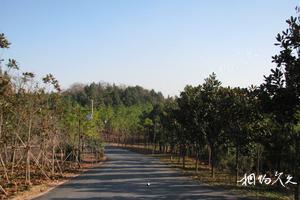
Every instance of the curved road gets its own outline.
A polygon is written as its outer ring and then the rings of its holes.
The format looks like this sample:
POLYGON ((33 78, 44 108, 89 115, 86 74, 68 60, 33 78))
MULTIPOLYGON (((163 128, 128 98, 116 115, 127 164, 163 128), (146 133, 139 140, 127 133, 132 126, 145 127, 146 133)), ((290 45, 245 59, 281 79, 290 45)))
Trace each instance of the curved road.
POLYGON ((234 199, 242 199, 230 194, 223 190, 217 190, 200 184, 184 176, 178 171, 172 169, 157 159, 149 157, 123 149, 107 146, 105 151, 108 159, 103 166, 89 170, 81 175, 41 196, 34 200, 92 200, 101 199, 105 200, 146 199, 168 199, 172 200, 177 199, 196 199, 211 200, 234 199), (152 183, 148 188, 147 184, 148 182, 152 183))

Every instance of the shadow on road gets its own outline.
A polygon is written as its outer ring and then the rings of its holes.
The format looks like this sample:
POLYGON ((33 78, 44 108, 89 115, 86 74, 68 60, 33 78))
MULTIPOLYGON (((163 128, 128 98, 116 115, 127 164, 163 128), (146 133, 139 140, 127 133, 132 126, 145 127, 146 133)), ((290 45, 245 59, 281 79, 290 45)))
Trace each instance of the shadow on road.
POLYGON ((45 195, 36 199, 39 200, 82 200, 80 199, 93 200, 100 199, 107 200, 118 199, 122 200, 127 199, 198 199, 210 200, 233 199, 242 199, 230 194, 223 190, 217 190, 205 185, 200 185, 186 177, 178 171, 170 168, 165 164, 154 158, 147 157, 143 155, 131 152, 126 150, 108 146, 106 149, 106 154, 108 157, 108 161, 100 168, 95 168, 90 170, 53 190, 45 195), (151 185, 147 186, 148 181, 151 185))

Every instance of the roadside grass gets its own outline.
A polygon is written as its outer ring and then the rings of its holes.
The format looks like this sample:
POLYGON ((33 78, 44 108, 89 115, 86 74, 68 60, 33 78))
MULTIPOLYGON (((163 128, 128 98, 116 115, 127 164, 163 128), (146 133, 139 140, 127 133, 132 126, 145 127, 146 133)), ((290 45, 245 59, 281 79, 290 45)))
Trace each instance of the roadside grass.
MULTIPOLYGON (((167 164, 171 167, 180 170, 184 174, 192 178, 202 184, 204 184, 220 189, 229 190, 229 191, 239 195, 239 196, 251 199, 268 200, 292 200, 292 190, 284 188, 278 188, 277 186, 265 185, 256 184, 255 186, 243 186, 235 184, 235 176, 231 171, 225 170, 216 169, 215 174, 215 178, 212 178, 209 166, 203 162, 199 162, 198 169, 198 173, 195 172, 195 159, 188 157, 186 160, 185 168, 182 167, 182 162, 178 162, 179 160, 178 155, 172 155, 172 160, 170 154, 161 154, 157 152, 153 152, 151 145, 147 148, 141 145, 131 145, 129 146, 121 146, 124 148, 153 157, 155 157, 159 159, 163 162, 167 164)), ((243 177, 239 177, 239 181, 240 179, 243 177)))

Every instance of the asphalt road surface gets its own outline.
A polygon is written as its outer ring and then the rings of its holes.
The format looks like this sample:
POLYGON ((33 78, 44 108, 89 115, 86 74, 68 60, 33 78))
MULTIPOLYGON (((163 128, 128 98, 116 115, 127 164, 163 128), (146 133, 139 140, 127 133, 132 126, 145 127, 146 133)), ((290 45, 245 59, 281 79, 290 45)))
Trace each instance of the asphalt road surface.
POLYGON ((36 200, 94 200, 101 199, 106 200, 152 199, 196 199, 211 200, 234 199, 242 199, 223 190, 217 190, 198 183, 185 176, 179 171, 172 169, 157 159, 115 147, 107 146, 105 151, 108 159, 103 166, 89 170, 81 175, 74 178, 68 182, 35 199, 36 200), (150 182, 150 186, 146 185, 150 182))

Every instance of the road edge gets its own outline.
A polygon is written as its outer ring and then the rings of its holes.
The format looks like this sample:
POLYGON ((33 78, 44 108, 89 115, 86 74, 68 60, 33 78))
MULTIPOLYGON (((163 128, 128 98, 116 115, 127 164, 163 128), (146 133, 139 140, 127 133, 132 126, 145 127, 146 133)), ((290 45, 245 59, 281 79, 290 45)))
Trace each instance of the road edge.
POLYGON ((47 184, 42 184, 34 186, 30 189, 14 196, 11 198, 8 199, 13 200, 33 200, 51 191, 57 187, 64 184, 81 175, 85 172, 91 169, 102 166, 107 160, 107 156, 104 156, 100 162, 91 167, 83 169, 81 169, 79 173, 74 175, 66 178, 68 179, 57 182, 59 183, 47 184), (26 192, 29 192, 37 189, 38 191, 39 187, 43 187, 43 186, 47 188, 43 191, 37 194, 28 194, 28 196, 27 197, 26 192))

